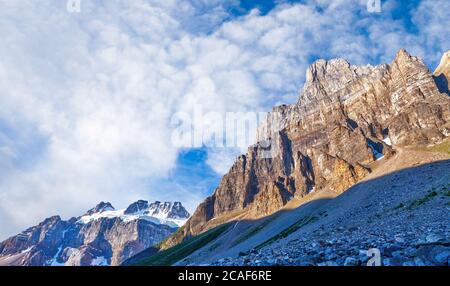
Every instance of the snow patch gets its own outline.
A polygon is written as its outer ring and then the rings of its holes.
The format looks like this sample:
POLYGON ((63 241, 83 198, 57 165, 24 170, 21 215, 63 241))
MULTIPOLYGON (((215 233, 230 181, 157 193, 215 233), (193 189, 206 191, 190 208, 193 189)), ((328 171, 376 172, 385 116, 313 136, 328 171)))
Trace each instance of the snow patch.
POLYGON ((32 246, 22 251, 21 252, 22 254, 30 252, 34 247, 35 246, 32 246))
MULTIPOLYGON (((55 255, 48 263, 51 266, 65 266, 65 262, 61 263, 57 261, 57 259, 60 255, 63 249, 63 245, 60 245, 55 255)), ((65 238, 66 233, 69 231, 69 228, 66 228, 66 229, 62 231, 62 240, 66 239, 65 238)))
POLYGON ((104 218, 119 218, 125 222, 130 222, 136 220, 142 219, 153 223, 159 225, 167 225, 171 227, 175 227, 177 228, 183 226, 188 219, 176 219, 168 218, 163 214, 149 215, 146 210, 142 211, 132 214, 125 214, 125 209, 120 210, 110 210, 99 213, 95 213, 91 215, 84 216, 79 219, 78 223, 85 224, 104 218))
POLYGON ((57 252, 53 258, 51 260, 49 265, 52 266, 65 266, 65 265, 64 261, 63 263, 58 262, 57 259, 61 252, 63 247, 61 246, 63 245, 59 246, 57 252))
POLYGON ((384 157, 384 155, 376 150, 375 148, 371 147, 372 151, 374 156, 377 161, 382 160, 384 157))
POLYGON ((389 137, 387 137, 383 139, 383 142, 388 145, 391 146, 392 146, 392 143, 389 137))
POLYGON ((371 140, 368 139, 367 142, 369 147, 371 148, 374 158, 378 161, 384 158, 384 155, 380 152, 382 152, 382 150, 378 150, 378 148, 382 147, 381 143, 376 143, 371 140))
POLYGON ((91 262, 91 266, 107 266, 109 265, 107 259, 103 256, 98 257, 94 258, 91 262))

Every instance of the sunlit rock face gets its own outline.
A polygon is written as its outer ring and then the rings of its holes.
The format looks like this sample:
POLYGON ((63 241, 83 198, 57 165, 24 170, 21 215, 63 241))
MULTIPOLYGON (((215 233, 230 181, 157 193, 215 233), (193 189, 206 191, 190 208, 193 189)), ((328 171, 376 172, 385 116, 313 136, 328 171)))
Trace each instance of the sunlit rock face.
MULTIPOLYGON (((391 64, 375 66, 355 66, 342 59, 318 60, 308 68, 304 87, 296 104, 274 107, 258 130, 258 144, 251 146, 246 154, 239 157, 223 179, 213 195, 202 202, 183 229, 167 241, 165 248, 175 244, 185 237, 197 234, 208 228, 207 222, 218 217, 244 210, 251 211, 256 217, 270 214, 278 210, 294 197, 301 197, 313 191, 327 188, 338 193, 343 192, 367 175, 375 161, 391 156, 394 152, 395 147, 428 145, 439 143, 450 134, 450 97, 439 89, 434 77, 422 60, 401 49, 391 64)), ((448 74, 448 53, 444 58, 438 73, 448 74)))
POLYGON ((450 89, 450 51, 447 51, 443 56, 438 67, 436 69, 434 73, 439 89, 440 88, 441 92, 446 92, 450 97, 449 87, 450 89))

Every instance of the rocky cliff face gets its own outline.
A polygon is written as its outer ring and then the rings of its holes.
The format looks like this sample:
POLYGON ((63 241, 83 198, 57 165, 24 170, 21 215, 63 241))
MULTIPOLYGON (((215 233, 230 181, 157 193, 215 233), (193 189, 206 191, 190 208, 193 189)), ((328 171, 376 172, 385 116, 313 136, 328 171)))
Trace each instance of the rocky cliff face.
POLYGON ((450 95, 449 89, 450 87, 450 80, 449 82, 450 76, 450 50, 443 55, 443 56, 439 65, 436 70, 435 69, 434 75, 436 78, 439 87, 441 91, 446 93, 450 95))
POLYGON ((372 166, 394 154, 394 146, 428 145, 439 143, 450 135, 450 97, 439 90, 436 79, 421 60, 400 49, 393 63, 376 66, 354 66, 342 59, 328 61, 318 60, 308 68, 304 89, 297 104, 280 106, 271 111, 258 131, 258 144, 251 146, 246 154, 238 158, 230 170, 224 177, 213 195, 201 203, 182 231, 171 237, 163 247, 169 247, 180 242, 183 238, 198 234, 213 226, 216 218, 230 216, 235 212, 246 211, 256 217, 265 216, 278 210, 294 197, 301 197, 316 190, 328 189, 338 193, 343 192, 370 173, 372 166))
POLYGON ((139 201, 132 204, 125 210, 115 210, 111 204, 102 202, 82 216, 65 221, 58 216, 51 217, 19 234, 5 241, 0 244, 0 264, 7 265, 41 266, 46 265, 58 266, 63 265, 75 266, 80 265, 118 265, 123 261, 147 248, 159 243, 174 232, 189 218, 189 214, 179 202, 169 203, 139 201))

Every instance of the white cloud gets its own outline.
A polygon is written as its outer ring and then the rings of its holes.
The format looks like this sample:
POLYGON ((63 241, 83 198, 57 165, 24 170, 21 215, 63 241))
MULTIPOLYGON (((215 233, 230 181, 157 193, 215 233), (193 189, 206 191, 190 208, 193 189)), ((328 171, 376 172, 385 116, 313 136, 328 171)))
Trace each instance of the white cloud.
MULTIPOLYGON (((332 1, 308 1, 304 4, 291 5, 283 4, 264 16, 253 10, 247 16, 231 19, 221 1, 82 1, 82 13, 69 14, 60 1, 0 1, 0 55, 0 193, 0 238, 19 230, 51 214, 74 215, 103 199, 125 204, 147 192, 145 181, 163 179, 176 165, 177 149, 170 144, 171 133, 170 124, 171 115, 177 111, 190 111, 199 103, 205 111, 267 111, 275 104, 296 102, 306 68, 317 57, 344 57, 355 63, 390 61, 399 47, 405 47, 422 56, 428 55, 435 64, 442 51, 449 48, 449 38, 441 31, 450 25, 446 12, 450 9, 448 1, 424 1, 412 14, 412 21, 419 27, 412 33, 400 21, 391 19, 390 12, 397 2, 387 0, 380 15, 371 15, 365 11, 365 1, 350 0, 332 1)), ((216 172, 223 174, 234 161, 235 150, 210 150, 207 161, 216 172)), ((193 205, 201 198, 195 189, 191 193, 182 186, 178 186, 177 198, 193 205)), ((168 191, 160 196, 166 198, 168 191)), ((159 196, 154 189, 152 195, 159 196)))
POLYGON ((211 149, 208 153, 208 157, 207 162, 216 173, 223 175, 227 173, 237 157, 238 156, 243 153, 241 149, 235 148, 217 148, 211 149))

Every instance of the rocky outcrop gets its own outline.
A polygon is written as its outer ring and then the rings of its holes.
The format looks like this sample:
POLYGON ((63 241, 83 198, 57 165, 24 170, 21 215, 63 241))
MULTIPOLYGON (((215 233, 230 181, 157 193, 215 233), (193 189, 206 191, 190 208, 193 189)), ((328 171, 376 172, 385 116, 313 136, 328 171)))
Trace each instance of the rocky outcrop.
POLYGON ((450 90, 450 51, 447 51, 443 56, 438 67, 436 69, 434 73, 436 80, 438 86, 441 91, 446 93, 450 96, 449 88, 450 90))
POLYGON ((124 212, 124 214, 132 214, 141 212, 148 209, 149 207, 148 201, 140 200, 130 205, 124 212))
POLYGON ((174 202, 173 204, 170 202, 161 202, 157 201, 149 205, 148 210, 148 211, 151 216, 158 217, 164 217, 170 219, 188 219, 190 215, 180 202, 174 202))
POLYGON ((448 222, 449 217, 450 193, 450 154, 416 150, 407 148, 400 151, 392 158, 381 163, 367 179, 352 187, 346 193, 319 203, 320 192, 315 199, 316 204, 313 209, 305 205, 282 212, 274 218, 269 217, 260 221, 240 222, 236 230, 204 247, 196 253, 177 263, 179 265, 250 266, 363 266, 369 265, 400 266, 450 266, 450 228, 448 222), (229 247, 216 247, 222 251, 208 252, 210 245, 216 245, 222 243, 229 247), (281 232, 272 230, 280 224, 284 224, 281 232), (237 241, 245 240, 239 245, 232 243, 235 236, 237 241))
POLYGON ((83 216, 65 221, 58 216, 48 218, 38 225, 28 229, 21 233, 8 239, 0 244, 0 265, 4 264, 9 265, 38 266, 48 265, 55 266, 66 265, 70 266, 103 265, 117 265, 134 255, 160 242, 176 231, 178 226, 182 224, 189 218, 189 214, 179 202, 173 203, 163 203, 157 202, 150 204, 146 201, 139 201, 132 204, 125 210, 115 210, 111 204, 103 202, 87 212, 83 216))
POLYGON ((168 240, 163 247, 170 247, 185 238, 202 232, 211 227, 213 219, 241 211, 250 211, 257 217, 269 214, 278 210, 294 197, 302 197, 315 190, 330 189, 340 194, 370 173, 372 164, 395 153, 395 146, 426 145, 439 143, 450 134, 450 98, 439 90, 434 78, 424 63, 404 50, 400 50, 392 63, 375 66, 355 66, 342 59, 317 61, 309 67, 304 88, 296 104, 279 106, 270 112, 258 131, 258 143, 250 147, 247 154, 239 157, 213 194, 200 205, 182 230, 168 240))
POLYGON ((114 207, 110 204, 112 203, 106 202, 102 202, 96 205, 96 206, 85 213, 85 215, 92 215, 96 213, 102 213, 106 211, 114 210, 114 207))

